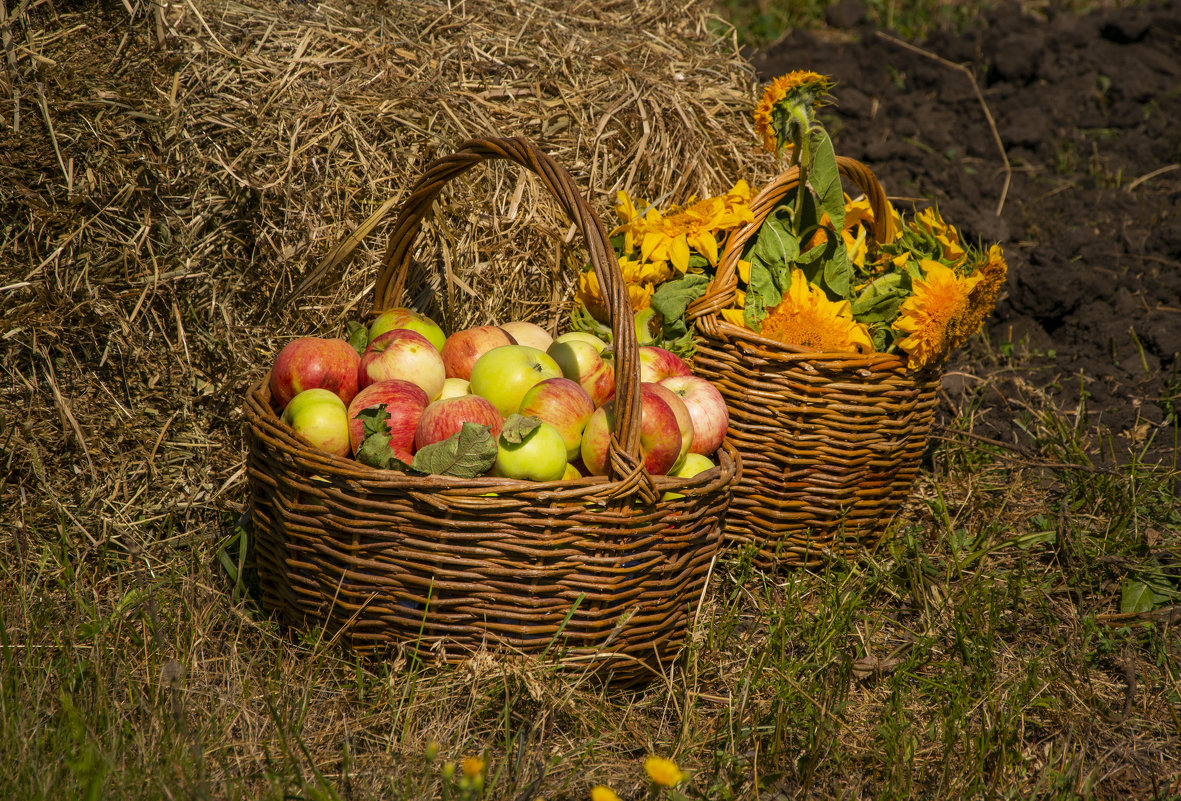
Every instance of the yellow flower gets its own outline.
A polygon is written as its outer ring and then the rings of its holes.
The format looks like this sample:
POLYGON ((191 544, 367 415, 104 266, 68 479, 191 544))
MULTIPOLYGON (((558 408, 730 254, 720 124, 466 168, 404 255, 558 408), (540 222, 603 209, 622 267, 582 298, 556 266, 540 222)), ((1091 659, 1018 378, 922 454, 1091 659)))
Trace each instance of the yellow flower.
POLYGON ((722 309, 720 313, 723 319, 727 322, 738 327, 749 329, 745 321, 745 317, 743 309, 736 308, 734 309, 722 309))
POLYGON ((809 283, 801 270, 791 270, 791 285, 778 306, 770 309, 762 325, 762 335, 785 343, 812 348, 822 352, 873 352, 873 345, 867 327, 853 319, 849 301, 831 302, 820 288, 809 283))
POLYGON ((486 765, 485 760, 479 757, 467 757, 463 759, 461 765, 464 775, 470 778, 475 778, 483 775, 486 765))
POLYGON ((597 785, 592 788, 590 793, 591 801, 621 801, 620 797, 610 788, 602 785, 597 785))
POLYGON ((632 224, 641 217, 636 207, 644 208, 648 206, 647 202, 638 198, 634 200, 625 191, 621 190, 616 195, 617 202, 615 208, 616 213, 622 223, 612 234, 622 231, 624 235, 624 242, 623 255, 629 255, 634 248, 634 238, 632 224))
POLYGON ((985 260, 969 278, 979 280, 970 290, 967 302, 968 308, 965 314, 953 320, 948 329, 949 352, 958 347, 979 330, 995 308, 996 300, 1005 281, 1008 269, 1000 245, 992 245, 986 255, 985 260))
POLYGON ((649 756, 644 763, 644 769, 651 780, 658 785, 668 787, 676 786, 686 777, 673 760, 654 756, 649 756))
MULTIPOLYGON (((892 327, 908 336, 897 344, 908 354, 908 368, 917 370, 941 360, 963 340, 956 341, 951 337, 963 335, 964 323, 973 313, 970 297, 973 290, 983 279, 983 273, 961 278, 953 270, 934 260, 922 260, 923 278, 914 280, 914 293, 902 303, 898 318, 892 327)), ((976 322, 977 328, 983 318, 976 322)))
POLYGON ((914 229, 924 231, 934 238, 940 246, 942 253, 942 259, 954 266, 958 266, 962 262, 966 255, 957 230, 952 226, 944 222, 938 211, 931 206, 915 214, 914 221, 914 229))
POLYGON ((638 238, 643 262, 669 262, 682 274, 687 272, 692 249, 704 256, 711 265, 716 265, 719 251, 719 236, 754 219, 749 207, 751 191, 746 181, 741 180, 726 194, 700 200, 692 198, 686 206, 674 206, 664 213, 652 207, 641 217, 636 213, 634 205, 621 201, 617 211, 625 222, 612 231, 612 235, 622 232, 625 238, 624 253, 628 254, 638 238))
POLYGON ((783 112, 792 107, 804 107, 810 118, 826 95, 831 83, 827 77, 806 70, 797 70, 774 79, 767 87, 754 112, 755 131, 767 151, 775 153, 789 141, 788 131, 776 129, 777 106, 781 120, 787 117, 783 112))
MULTIPOLYGON (((601 290, 596 273, 592 270, 586 270, 579 275, 579 287, 576 296, 594 317, 604 323, 608 322, 610 318, 601 290)), ((629 283, 627 288, 631 310, 635 312, 649 307, 655 290, 653 283, 629 283)), ((626 279, 628 275, 659 275, 660 265, 643 265, 633 260, 621 259, 620 263, 626 279)))

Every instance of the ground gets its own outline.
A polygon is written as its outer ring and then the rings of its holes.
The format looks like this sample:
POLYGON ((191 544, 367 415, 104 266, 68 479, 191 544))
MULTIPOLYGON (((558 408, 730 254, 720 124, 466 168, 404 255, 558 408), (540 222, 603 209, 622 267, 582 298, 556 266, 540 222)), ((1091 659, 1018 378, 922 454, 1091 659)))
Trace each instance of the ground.
POLYGON ((1175 458, 1176 444, 1161 425, 1172 418, 1181 382, 1181 125, 1181 4, 1174 2, 1088 14, 1034 15, 1015 4, 999 6, 963 33, 941 32, 912 45, 887 32, 860 26, 865 13, 855 2, 828 16, 841 27, 817 31, 797 30, 751 58, 764 79, 795 69, 809 69, 834 77, 836 104, 826 111, 837 152, 870 164, 892 198, 932 200, 966 238, 1002 243, 1010 268, 1007 291, 988 327, 988 346, 979 343, 949 364, 944 412, 975 410, 976 433, 1012 443, 1022 439, 1015 418, 1049 398, 1063 410, 1083 409, 1091 425, 1095 458, 1126 459, 1131 449, 1155 460, 1175 458))

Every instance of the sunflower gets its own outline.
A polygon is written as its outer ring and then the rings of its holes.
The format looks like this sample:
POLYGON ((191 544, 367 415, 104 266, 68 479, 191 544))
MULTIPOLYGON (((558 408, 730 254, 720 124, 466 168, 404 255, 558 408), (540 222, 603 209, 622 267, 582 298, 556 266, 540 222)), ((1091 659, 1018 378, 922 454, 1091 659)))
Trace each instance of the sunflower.
POLYGON ((917 231, 924 232, 937 243, 941 252, 941 260, 953 266, 959 266, 964 260, 966 253, 957 230, 949 224, 945 223, 938 211, 931 206, 915 214, 912 227, 917 231))
POLYGON ((691 251, 699 252, 712 265, 716 265, 719 251, 719 239, 730 230, 754 220, 749 205, 751 190, 746 181, 741 180, 726 194, 701 200, 692 199, 686 206, 674 206, 665 213, 650 207, 642 217, 636 213, 634 205, 619 204, 617 214, 630 218, 614 230, 612 235, 622 232, 625 237, 624 249, 627 254, 637 239, 640 243, 641 262, 670 262, 681 275, 688 271, 691 251))
MULTIPOLYGON (((652 263, 642 263, 633 259, 621 258, 619 262, 627 288, 631 310, 635 312, 649 307, 656 285, 671 277, 672 273, 666 262, 652 263)), ((596 320, 607 323, 610 318, 598 279, 597 275, 592 269, 580 273, 577 297, 596 320)))
POLYGON ((832 84, 828 78, 811 71, 797 70, 774 79, 767 87, 754 112, 755 131, 767 152, 776 153, 791 140, 787 129, 793 108, 803 109, 809 118, 814 114, 832 84))
POLYGON ((873 346, 867 327, 853 319, 849 301, 831 301, 820 288, 809 283, 801 270, 793 269, 790 276, 791 285, 779 304, 768 311, 762 325, 762 335, 789 344, 807 347, 823 352, 872 352, 873 346))
POLYGON ((984 257, 984 262, 972 273, 971 278, 978 281, 970 290, 967 301, 969 308, 966 314, 952 321, 948 334, 951 350, 955 349, 978 331, 995 308, 996 300, 1005 281, 1008 269, 1000 245, 993 244, 984 257))
MULTIPOLYGON (((966 328, 965 323, 977 313, 971 302, 971 294, 984 277, 983 272, 961 278, 951 269, 936 261, 927 259, 920 262, 924 277, 913 279, 914 293, 902 303, 899 316, 893 324, 894 329, 908 336, 897 343, 907 353, 909 369, 918 370, 942 359, 975 330, 970 332, 957 342, 952 337, 961 335, 966 328)), ((980 317, 976 322, 977 328, 984 317, 980 317)))

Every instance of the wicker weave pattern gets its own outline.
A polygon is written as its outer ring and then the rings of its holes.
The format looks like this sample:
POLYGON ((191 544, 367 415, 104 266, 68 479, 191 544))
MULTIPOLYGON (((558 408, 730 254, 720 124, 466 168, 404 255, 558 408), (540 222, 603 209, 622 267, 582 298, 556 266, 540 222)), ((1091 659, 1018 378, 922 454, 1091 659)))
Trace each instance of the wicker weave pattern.
MULTIPOLYGON (((732 413, 729 436, 743 456, 744 476, 726 521, 727 543, 755 545, 759 566, 816 566, 833 555, 849 556, 875 546, 911 490, 929 436, 939 378, 934 372, 911 373, 896 355, 823 353, 774 341, 724 321, 718 312, 733 305, 737 283, 737 264, 743 248, 778 202, 797 186, 799 172, 793 168, 781 174, 751 202, 755 221, 732 235, 707 293, 687 311, 700 333, 694 371, 716 383, 732 413)), ((870 169, 852 159, 837 158, 842 175, 864 190, 875 213, 875 239, 888 240, 892 223, 885 194, 870 169)))
POLYGON ((579 195, 569 175, 523 139, 466 142, 457 153, 434 162, 404 203, 376 288, 376 310, 398 304, 413 243, 423 217, 445 182, 485 159, 505 158, 535 171, 581 229, 612 304, 620 372, 628 365, 632 378, 616 383, 624 407, 637 413, 617 415, 611 476, 549 483, 407 475, 376 469, 313 449, 278 420, 265 377, 252 390, 245 405, 250 425, 248 466, 257 557, 264 603, 294 626, 323 625, 360 653, 383 653, 402 646, 428 659, 457 661, 480 649, 505 649, 557 659, 562 665, 627 684, 648 679, 677 653, 696 610, 721 540, 722 521, 741 470, 737 451, 728 442, 719 453, 720 469, 688 479, 647 475, 638 458, 638 354, 621 274, 601 223, 579 195))

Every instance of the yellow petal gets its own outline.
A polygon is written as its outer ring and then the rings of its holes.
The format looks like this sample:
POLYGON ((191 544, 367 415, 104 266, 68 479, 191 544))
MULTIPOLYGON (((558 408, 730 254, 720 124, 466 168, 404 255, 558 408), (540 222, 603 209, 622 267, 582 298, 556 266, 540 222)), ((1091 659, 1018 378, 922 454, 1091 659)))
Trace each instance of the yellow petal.
POLYGON ((670 259, 679 272, 683 274, 687 272, 689 265, 690 253, 690 249, 685 236, 682 235, 672 240, 671 247, 670 259))
POLYGON ((746 324, 743 310, 739 309, 724 309, 719 312, 725 321, 735 326, 742 328, 749 328, 746 324))

